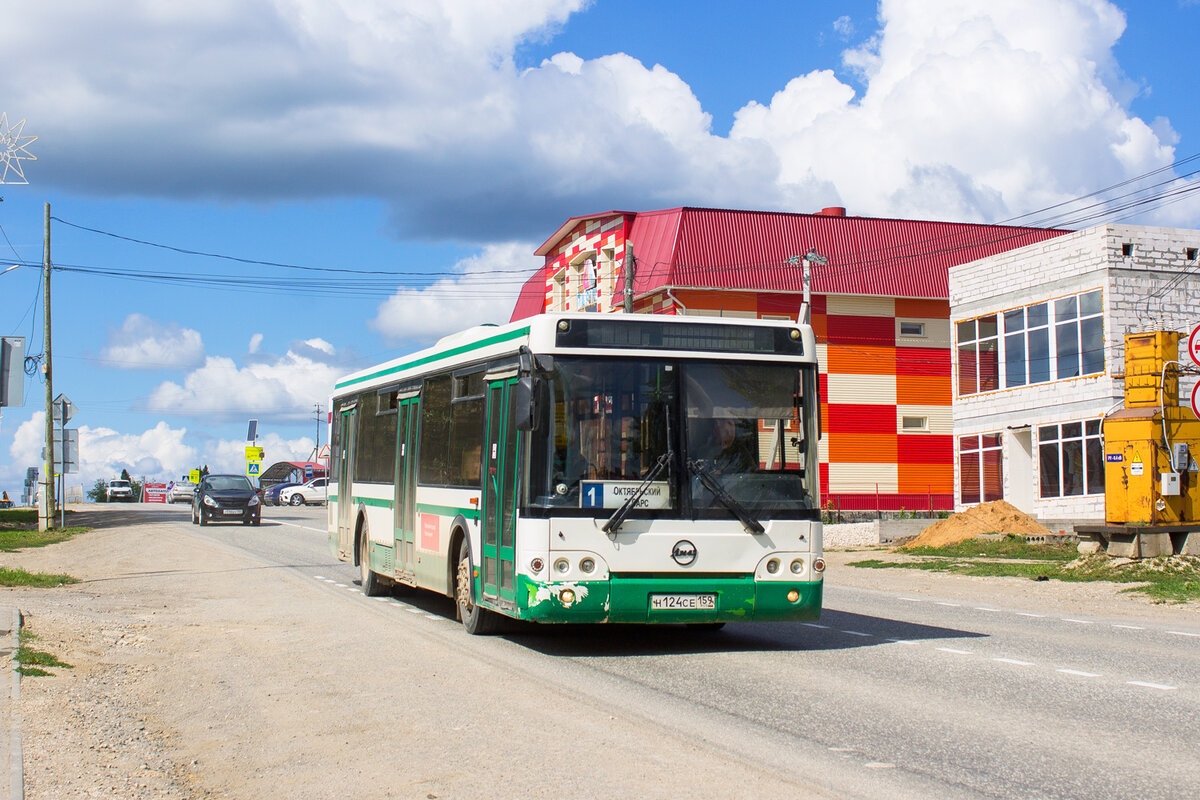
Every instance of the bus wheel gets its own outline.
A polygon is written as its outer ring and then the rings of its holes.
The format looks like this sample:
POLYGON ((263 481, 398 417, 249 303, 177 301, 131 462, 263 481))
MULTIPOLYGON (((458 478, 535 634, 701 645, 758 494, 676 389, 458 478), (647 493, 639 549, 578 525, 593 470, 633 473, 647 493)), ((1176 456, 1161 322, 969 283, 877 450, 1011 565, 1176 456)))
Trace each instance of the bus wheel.
POLYGON ((455 591, 458 613, 467 633, 474 635, 488 635, 494 633, 498 626, 498 618, 494 613, 477 605, 472 602, 471 589, 472 582, 470 557, 467 543, 465 537, 460 545, 455 591))
POLYGON ((383 595, 384 591, 381 579, 370 569, 369 560, 369 538, 365 529, 360 533, 360 551, 359 556, 361 576, 361 584, 364 595, 371 597, 383 595))

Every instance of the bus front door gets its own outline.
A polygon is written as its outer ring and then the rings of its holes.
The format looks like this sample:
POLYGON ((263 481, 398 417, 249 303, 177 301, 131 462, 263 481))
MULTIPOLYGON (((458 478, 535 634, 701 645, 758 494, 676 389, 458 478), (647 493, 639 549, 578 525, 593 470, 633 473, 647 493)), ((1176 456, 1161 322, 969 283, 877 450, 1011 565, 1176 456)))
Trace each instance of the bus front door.
POLYGON ((353 558, 354 538, 354 505, 352 497, 353 471, 356 437, 356 407, 351 407, 341 411, 338 420, 341 446, 338 453, 333 456, 339 458, 337 500, 338 556, 353 558))
POLYGON ((400 401, 398 409, 397 452, 397 470, 395 484, 394 562, 395 577, 415 584, 415 527, 416 447, 416 434, 419 406, 419 399, 415 397, 400 401))
POLYGON ((515 533, 519 459, 518 434, 515 424, 515 410, 510 400, 511 390, 518 380, 513 378, 488 382, 488 391, 484 481, 481 514, 483 540, 482 549, 482 588, 484 597, 506 605, 515 603, 515 533))

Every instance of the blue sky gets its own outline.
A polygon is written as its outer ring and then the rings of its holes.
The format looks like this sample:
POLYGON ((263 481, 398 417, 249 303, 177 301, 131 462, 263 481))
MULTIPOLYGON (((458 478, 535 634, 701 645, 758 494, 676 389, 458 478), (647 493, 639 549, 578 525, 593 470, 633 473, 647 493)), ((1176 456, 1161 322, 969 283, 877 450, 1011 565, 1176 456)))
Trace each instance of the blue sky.
MULTIPOLYGON (((84 486, 122 470, 165 479, 199 463, 217 470, 240 470, 247 418, 257 418, 268 461, 307 456, 315 434, 314 412, 338 376, 482 321, 506 321, 522 274, 538 265, 532 250, 569 216, 611 209, 646 210, 686 205, 810 211, 845 204, 852 214, 973 221, 1003 220, 1138 176, 1200 151, 1194 44, 1200 29, 1200 5, 1192 0, 1111 3, 1098 0, 758 2, 748 3, 609 0, 409 0, 214 0, 208 3, 16 0, 7 5, 0 46, 13 68, 0 72, 0 112, 23 129, 38 160, 21 162, 28 185, 0 185, 0 266, 41 264, 44 203, 52 209, 54 385, 77 403, 84 486), (185 255, 167 247, 241 259, 185 255)), ((31 377, 24 407, 4 409, 0 425, 0 488, 18 494, 25 468, 39 462, 43 386, 31 377)), ((0 276, 0 334, 30 336, 30 353, 42 349, 37 269, 31 265, 0 276)), ((1135 219, 1148 224, 1200 228, 1195 196, 1135 219)))

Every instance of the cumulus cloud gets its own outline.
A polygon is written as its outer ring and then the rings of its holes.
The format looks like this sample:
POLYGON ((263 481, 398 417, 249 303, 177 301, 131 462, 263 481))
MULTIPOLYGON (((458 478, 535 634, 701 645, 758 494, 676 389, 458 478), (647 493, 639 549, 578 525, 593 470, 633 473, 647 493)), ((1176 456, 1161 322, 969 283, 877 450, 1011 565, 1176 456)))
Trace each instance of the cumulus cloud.
MULTIPOLYGON (((19 70, 0 71, 0 92, 40 134, 39 180, 83 191, 271 199, 353 194, 384 198, 401 232, 480 242, 536 237, 573 214, 687 204, 812 210, 838 202, 861 214, 993 220, 1063 200, 1172 162, 1174 140, 1168 120, 1143 121, 1127 111, 1128 90, 1111 53, 1126 24, 1122 13, 1106 0, 1012 0, 997 5, 953 1, 881 0, 878 33, 843 57, 843 73, 819 71, 791 79, 767 104, 749 103, 739 111, 729 136, 716 135, 701 102, 670 65, 648 65, 620 52, 588 60, 563 52, 530 69, 518 69, 514 54, 523 43, 548 36, 587 0, 415 0, 400 4, 383 0, 217 0, 202 4, 42 1, 8 8, 0 46, 19 70)), ((834 31, 849 36, 849 20, 840 19, 834 31)))
MULTIPOLYGON (((68 475, 68 483, 89 488, 98 480, 107 480, 119 476, 124 469, 137 478, 166 481, 174 480, 191 469, 206 465, 214 472, 243 472, 245 463, 244 450, 246 443, 240 440, 207 438, 197 446, 186 444, 185 439, 190 438, 187 427, 173 428, 163 420, 140 433, 121 433, 109 428, 83 426, 79 428, 80 471, 68 475)), ((14 464, 41 467, 41 455, 44 436, 44 412, 36 412, 15 431, 10 453, 14 464)), ((306 437, 287 439, 274 432, 269 432, 259 438, 258 444, 264 448, 267 462, 307 459, 313 448, 313 439, 306 437)))
POLYGON ((110 329, 106 343, 100 355, 113 366, 122 369, 154 369, 192 366, 201 362, 204 356, 204 346, 199 331, 182 327, 176 323, 166 323, 154 320, 139 313, 133 313, 126 317, 120 328, 110 329))
POLYGON ((335 380, 350 371, 348 364, 330 344, 318 338, 293 344, 284 356, 266 358, 241 366, 229 357, 208 357, 202 366, 187 375, 182 384, 169 381, 162 383, 153 390, 144 405, 152 412, 182 415, 213 415, 224 418, 241 416, 264 417, 271 415, 289 419, 303 419, 311 415, 315 404, 325 402, 332 390, 335 380))
POLYGON ((401 289, 379 305, 376 317, 368 321, 368 325, 390 342, 408 341, 418 346, 428 344, 449 333, 483 323, 507 323, 521 285, 542 259, 532 254, 537 245, 528 242, 489 246, 477 255, 458 262, 452 269, 460 275, 452 278, 444 278, 423 289, 401 289))

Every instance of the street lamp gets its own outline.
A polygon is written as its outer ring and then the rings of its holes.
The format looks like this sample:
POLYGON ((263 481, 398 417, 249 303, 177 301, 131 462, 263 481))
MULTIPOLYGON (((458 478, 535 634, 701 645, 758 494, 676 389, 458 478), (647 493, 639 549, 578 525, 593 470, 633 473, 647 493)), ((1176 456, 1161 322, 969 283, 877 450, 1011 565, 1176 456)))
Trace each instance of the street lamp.
POLYGON ((810 322, 811 313, 810 296, 810 287, 811 281, 810 266, 814 264, 823 266, 827 264, 828 258, 820 254, 814 248, 810 248, 803 257, 794 255, 786 259, 784 263, 793 266, 802 265, 802 283, 803 287, 802 302, 797 322, 804 324, 810 322))
POLYGON ((2 275, 17 269, 22 265, 13 265, 1 271, 0 270, 0 275, 2 275))

